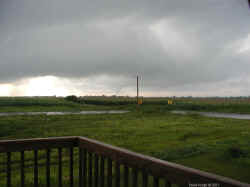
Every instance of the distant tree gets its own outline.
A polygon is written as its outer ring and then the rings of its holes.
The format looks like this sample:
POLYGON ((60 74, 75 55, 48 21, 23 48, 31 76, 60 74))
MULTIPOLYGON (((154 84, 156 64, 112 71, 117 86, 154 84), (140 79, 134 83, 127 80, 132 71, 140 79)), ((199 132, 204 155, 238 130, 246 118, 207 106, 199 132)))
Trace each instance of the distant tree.
POLYGON ((69 95, 71 96, 66 96, 65 98, 67 101, 78 102, 78 97, 74 95, 69 95))

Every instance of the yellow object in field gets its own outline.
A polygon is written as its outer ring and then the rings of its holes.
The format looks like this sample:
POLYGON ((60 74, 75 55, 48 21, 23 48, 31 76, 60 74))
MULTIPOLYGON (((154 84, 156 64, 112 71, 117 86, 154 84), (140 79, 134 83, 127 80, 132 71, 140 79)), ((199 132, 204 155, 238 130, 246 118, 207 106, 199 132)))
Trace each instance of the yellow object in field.
POLYGON ((138 100, 138 104, 141 105, 143 103, 142 98, 139 98, 138 100))
POLYGON ((168 100, 168 104, 171 105, 173 104, 173 100, 168 100))

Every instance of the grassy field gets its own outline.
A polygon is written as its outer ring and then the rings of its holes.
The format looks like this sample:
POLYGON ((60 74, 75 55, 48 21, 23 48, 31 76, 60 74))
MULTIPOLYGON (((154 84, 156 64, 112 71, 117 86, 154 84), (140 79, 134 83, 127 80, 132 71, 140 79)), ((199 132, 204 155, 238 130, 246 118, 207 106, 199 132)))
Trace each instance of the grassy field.
POLYGON ((196 168, 250 183, 250 120, 244 120, 209 118, 194 114, 186 115, 179 115, 170 113, 169 111, 178 109, 187 110, 194 110, 226 112, 250 113, 250 103, 248 99, 210 98, 203 99, 199 98, 178 98, 174 100, 175 105, 167 105, 167 98, 144 98, 144 104, 138 107, 135 104, 135 98, 99 98, 89 97, 87 98, 81 98, 85 104, 72 103, 61 98, 0 98, 0 112, 13 111, 61 111, 126 109, 132 111, 126 114, 84 115, 46 116, 47 115, 31 116, 5 116, 0 117, 0 139, 9 139, 62 136, 83 136, 99 140, 103 142, 128 149, 133 151, 196 168), (119 102, 126 102, 122 104, 119 102))
MULTIPOLYGON (((158 105, 166 107, 171 110, 182 110, 205 111, 222 112, 231 113, 245 113, 250 114, 250 97, 234 97, 222 98, 218 97, 210 98, 199 98, 185 97, 177 98, 159 97, 157 98, 151 97, 147 98, 143 98, 143 105, 158 105), (174 101, 174 105, 167 105, 169 99, 174 101)), ((126 97, 84 97, 80 99, 87 103, 85 104, 104 105, 108 106, 127 105, 136 103, 136 98, 126 97)))

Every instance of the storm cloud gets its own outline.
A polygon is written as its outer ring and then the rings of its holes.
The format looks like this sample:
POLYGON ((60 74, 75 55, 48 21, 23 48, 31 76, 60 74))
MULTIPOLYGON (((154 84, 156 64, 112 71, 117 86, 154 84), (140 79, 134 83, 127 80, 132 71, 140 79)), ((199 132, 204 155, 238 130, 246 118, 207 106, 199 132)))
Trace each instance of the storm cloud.
MULTIPOLYGON (((154 89, 161 92, 172 89, 173 95, 175 91, 191 94, 194 88, 203 90, 205 84, 209 89, 205 92, 212 92, 225 83, 236 80, 240 80, 235 88, 232 84, 228 84, 228 88, 237 89, 245 88, 250 70, 250 11, 246 0, 192 0, 188 1, 178 0, 161 0, 157 1, 141 0, 134 1, 130 0, 124 1, 109 0, 105 1, 94 0, 90 1, 46 0, 41 1, 25 0, 1 0, 0 5, 0 84, 9 84, 17 82, 22 79, 27 79, 39 76, 55 76, 63 79, 67 78, 73 81, 79 79, 92 80, 94 76, 101 79, 95 83, 103 84, 108 89, 114 87, 116 91, 126 87, 128 91, 134 84, 133 80, 137 74, 142 75, 145 90, 153 94, 154 89), (102 81, 103 77, 108 77, 118 81, 102 81)), ((236 93, 243 96, 247 91, 236 93)))

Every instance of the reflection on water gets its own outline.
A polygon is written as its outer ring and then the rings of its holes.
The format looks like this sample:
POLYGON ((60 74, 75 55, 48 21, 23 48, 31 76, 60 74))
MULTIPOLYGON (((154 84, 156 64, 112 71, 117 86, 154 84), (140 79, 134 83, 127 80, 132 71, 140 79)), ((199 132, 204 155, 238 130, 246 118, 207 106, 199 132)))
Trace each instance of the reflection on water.
POLYGON ((24 115, 62 115, 79 114, 85 115, 88 114, 120 114, 129 112, 130 111, 114 110, 111 110, 107 111, 87 111, 71 112, 10 112, 0 113, 0 116, 7 116, 24 115))
POLYGON ((199 114, 203 116, 209 117, 224 118, 242 119, 250 119, 250 114, 241 114, 229 113, 225 113, 209 112, 204 112, 188 111, 181 111, 177 110, 179 111, 171 111, 172 113, 177 114, 184 114, 182 115, 189 114, 199 114))

